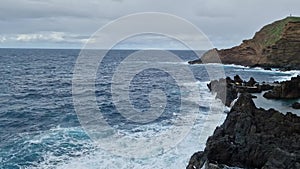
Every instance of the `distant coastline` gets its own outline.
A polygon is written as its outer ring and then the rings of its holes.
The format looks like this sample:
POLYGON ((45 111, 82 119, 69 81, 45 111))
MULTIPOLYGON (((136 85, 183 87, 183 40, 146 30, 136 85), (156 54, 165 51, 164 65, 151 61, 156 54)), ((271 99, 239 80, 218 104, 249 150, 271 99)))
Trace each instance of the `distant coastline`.
POLYGON ((254 67, 261 67, 266 69, 275 68, 279 68, 283 70, 300 70, 300 17, 288 17, 281 20, 274 22, 263 27, 260 31, 256 32, 253 38, 248 40, 243 40, 242 44, 238 46, 233 47, 229 49, 212 49, 208 51, 199 59, 193 60, 188 63, 192 64, 213 63, 212 56, 218 55, 220 58, 222 63, 227 64, 233 64, 254 67))

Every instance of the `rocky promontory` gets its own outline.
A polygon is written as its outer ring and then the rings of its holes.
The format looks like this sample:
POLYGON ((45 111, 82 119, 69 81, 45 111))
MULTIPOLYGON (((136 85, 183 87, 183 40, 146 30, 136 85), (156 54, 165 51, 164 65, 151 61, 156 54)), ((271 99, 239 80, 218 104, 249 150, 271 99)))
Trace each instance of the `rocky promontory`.
POLYGON ((291 113, 283 114, 273 109, 266 110, 256 107, 249 93, 242 93, 228 114, 225 121, 221 126, 216 128, 212 136, 208 138, 205 150, 196 153, 192 156, 186 169, 201 169, 205 163, 207 169, 215 168, 213 169, 223 168, 226 166, 230 166, 246 168, 280 169, 293 169, 300 168, 300 117, 297 116, 291 113))
POLYGON ((239 46, 236 46, 229 49, 214 49, 210 50, 203 55, 200 59, 188 62, 191 64, 208 63, 215 63, 215 55, 219 55, 220 59, 223 64, 233 64, 254 67, 261 67, 268 68, 272 67, 276 68, 280 68, 284 70, 295 69, 300 69, 300 17, 287 17, 287 18, 280 20, 265 26, 259 31, 255 34, 253 38, 248 40, 244 40, 239 46))

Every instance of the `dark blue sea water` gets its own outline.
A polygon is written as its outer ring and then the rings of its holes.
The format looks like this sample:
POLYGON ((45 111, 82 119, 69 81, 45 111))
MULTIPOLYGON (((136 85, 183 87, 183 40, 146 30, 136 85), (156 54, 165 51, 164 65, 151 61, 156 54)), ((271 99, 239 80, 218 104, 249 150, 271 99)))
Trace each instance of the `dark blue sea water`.
MULTIPOLYGON (((179 68, 181 64, 188 66, 197 81, 191 85, 200 87, 200 97, 190 102, 200 103, 198 111, 199 116, 186 139, 175 148, 167 152, 162 152, 148 158, 129 158, 115 154, 95 145, 80 124, 74 106, 72 94, 72 84, 73 72, 80 50, 20 49, 0 49, 0 168, 7 169, 30 168, 184 168, 189 158, 194 152, 204 148, 205 139, 222 120, 227 115, 224 113, 216 114, 207 118, 208 112, 215 107, 213 96, 209 92, 206 86, 209 78, 204 65, 194 65, 190 66, 185 62, 197 58, 192 51, 171 51, 176 55, 181 58, 183 62, 173 62, 167 63, 179 68), (209 126, 203 132, 204 122, 209 126), (203 137, 200 137, 200 130, 203 137)), ((138 137, 152 138, 162 131, 173 127, 172 119, 180 117, 180 98, 183 94, 176 82, 168 73, 157 69, 146 69, 138 73, 133 79, 129 86, 131 106, 143 112, 148 110, 151 106, 147 96, 154 88, 166 92, 167 103, 164 111, 160 117, 154 120, 143 124, 129 120, 119 114, 112 99, 111 88, 111 81, 117 68, 126 57, 137 51, 125 50, 115 50, 108 53, 100 65, 95 83, 95 93, 97 100, 97 106, 103 111, 103 115, 107 123, 120 131, 120 137, 140 138, 138 137)), ((271 82, 275 80, 285 80, 300 73, 296 71, 285 72, 273 71, 265 71, 261 69, 253 69, 231 65, 222 66, 227 76, 241 75, 243 79, 248 79, 252 76, 258 81, 271 82)), ((290 102, 266 101, 267 107, 275 103, 278 109, 290 111, 290 102)))

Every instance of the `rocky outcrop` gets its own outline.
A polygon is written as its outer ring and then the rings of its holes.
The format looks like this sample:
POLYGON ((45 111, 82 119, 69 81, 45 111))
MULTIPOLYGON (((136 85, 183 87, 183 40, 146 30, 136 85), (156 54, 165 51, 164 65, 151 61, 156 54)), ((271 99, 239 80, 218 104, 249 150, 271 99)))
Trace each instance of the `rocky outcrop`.
POLYGON ((222 102, 224 104, 229 107, 232 101, 236 99, 238 95, 238 92, 236 88, 235 89, 234 81, 228 77, 225 79, 223 78, 218 80, 214 80, 212 81, 207 85, 209 89, 212 93, 216 93, 216 98, 220 99, 222 102))
POLYGON ((292 77, 291 80, 285 81, 280 83, 276 86, 270 91, 265 93, 263 96, 268 99, 295 99, 300 98, 300 76, 296 76, 298 77, 292 77))
POLYGON ((272 109, 268 110, 261 109, 257 109, 249 93, 242 93, 237 101, 228 114, 226 119, 222 125, 216 128, 212 136, 208 138, 204 152, 198 152, 193 155, 186 169, 200 169, 206 161, 206 168, 220 168, 222 163, 222 165, 246 168, 281 169, 293 169, 300 168, 300 117, 297 116, 291 113, 287 113, 286 115, 272 109))
POLYGON ((219 55, 220 59, 223 64, 234 64, 255 67, 261 67, 268 68, 272 67, 281 68, 285 70, 294 69, 300 69, 300 17, 287 17, 287 18, 280 20, 268 25, 264 26, 260 31, 255 34, 253 38, 248 40, 244 40, 241 45, 228 49, 220 49, 222 50, 214 49, 210 50, 203 55, 200 59, 188 62, 191 64, 206 63, 215 63, 216 56, 212 58, 212 55, 219 55))
POLYGON ((216 93, 216 98, 220 99, 226 106, 230 107, 231 103, 238 97, 238 93, 246 93, 244 92, 251 93, 259 93, 263 91, 270 90, 274 87, 273 86, 268 84, 260 84, 252 77, 248 80, 250 81, 245 81, 240 78, 240 76, 236 75, 232 80, 229 76, 225 79, 223 78, 218 80, 214 80, 212 81, 207 85, 209 89, 212 93, 216 93))
POLYGON ((295 102, 292 104, 292 108, 296 109, 300 109, 300 103, 299 102, 295 102))
POLYGON ((197 167, 201 168, 206 161, 207 160, 206 153, 205 155, 203 151, 199 151, 199 152, 194 153, 191 158, 187 167, 185 168, 190 169, 196 169, 196 167, 197 167))

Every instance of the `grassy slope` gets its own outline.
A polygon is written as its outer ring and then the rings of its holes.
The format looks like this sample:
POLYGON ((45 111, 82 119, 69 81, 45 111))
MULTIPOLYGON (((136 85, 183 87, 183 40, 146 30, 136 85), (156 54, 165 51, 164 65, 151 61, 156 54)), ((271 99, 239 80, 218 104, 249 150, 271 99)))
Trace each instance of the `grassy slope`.
POLYGON ((300 17, 287 17, 287 18, 277 21, 271 24, 267 25, 261 29, 261 30, 258 34, 262 37, 262 41, 260 41, 261 45, 264 47, 270 46, 276 43, 281 38, 284 28, 285 25, 289 22, 300 22, 300 17))

